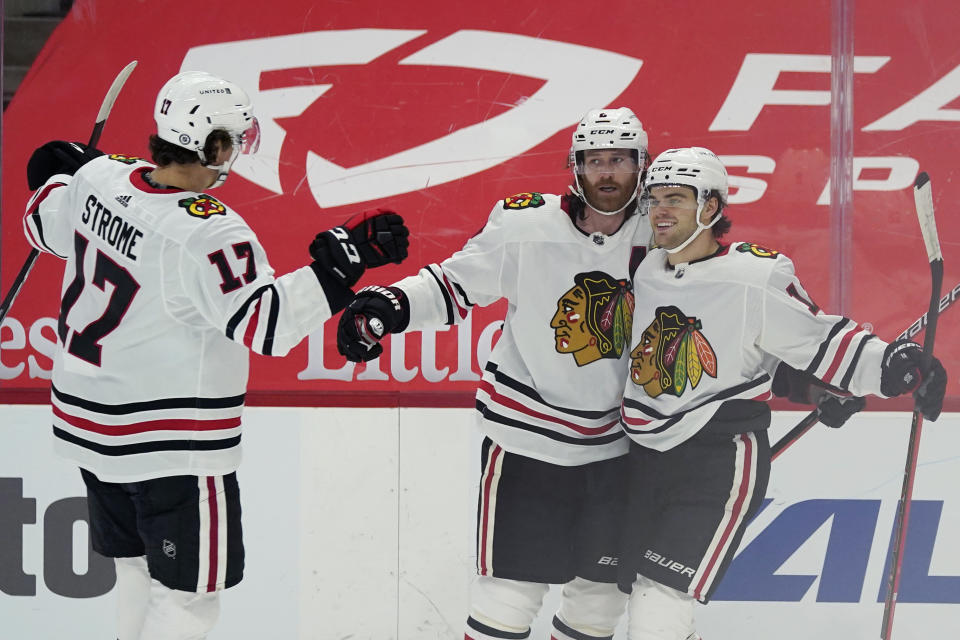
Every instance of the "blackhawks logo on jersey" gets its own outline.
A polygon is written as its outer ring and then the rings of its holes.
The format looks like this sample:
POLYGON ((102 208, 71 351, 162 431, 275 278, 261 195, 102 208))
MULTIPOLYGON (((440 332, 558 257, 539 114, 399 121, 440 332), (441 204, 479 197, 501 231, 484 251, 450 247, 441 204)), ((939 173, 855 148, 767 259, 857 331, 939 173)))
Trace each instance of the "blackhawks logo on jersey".
POLYGON ((536 208, 541 206, 546 203, 541 193, 535 192, 524 192, 504 198, 503 207, 506 210, 512 210, 530 208, 536 208))
POLYGON ((594 271, 576 274, 574 278, 574 286, 562 295, 557 303, 557 309, 549 325, 554 329, 555 348, 558 353, 571 353, 579 367, 603 358, 619 359, 627 346, 631 329, 634 300, 631 281, 624 279, 616 279, 603 272, 594 271))
POLYGON ((184 208, 192 216, 203 218, 207 218, 213 215, 225 215, 226 210, 224 205, 214 198, 206 194, 202 194, 198 197, 191 197, 182 199, 177 202, 179 206, 184 208))
POLYGON ((685 390, 688 382, 692 388, 696 388, 700 382, 704 373, 715 378, 717 374, 717 359, 714 350, 701 331, 701 322, 694 317, 688 317, 675 306, 657 307, 654 321, 644 330, 638 343, 631 353, 631 379, 634 384, 641 386, 652 399, 664 393, 680 397, 685 390))
POLYGON ((142 161, 143 159, 139 157, 123 155, 124 154, 108 154, 109 159, 117 161, 126 164, 133 164, 139 161, 142 161))
POLYGON ((779 253, 778 251, 766 248, 754 243, 741 243, 736 250, 742 253, 750 253, 756 256, 766 258, 775 258, 779 253))

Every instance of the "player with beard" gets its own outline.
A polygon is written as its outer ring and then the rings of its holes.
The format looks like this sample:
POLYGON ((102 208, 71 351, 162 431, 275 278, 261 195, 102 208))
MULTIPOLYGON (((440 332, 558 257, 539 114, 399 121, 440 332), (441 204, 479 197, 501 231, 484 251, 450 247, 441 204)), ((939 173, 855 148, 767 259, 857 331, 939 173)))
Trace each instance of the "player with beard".
POLYGON ((483 436, 476 543, 478 576, 472 587, 465 637, 472 640, 526 639, 550 584, 562 584, 562 604, 553 619, 552 637, 558 640, 610 639, 627 601, 616 585, 617 539, 623 508, 623 463, 628 441, 618 424, 620 393, 627 373, 633 297, 630 276, 646 252, 651 228, 637 213, 636 195, 648 161, 646 133, 630 108, 591 110, 575 128, 570 156, 574 182, 566 196, 526 192, 497 201, 484 228, 452 256, 392 285, 363 288, 345 310, 338 330, 338 347, 351 361, 368 361, 381 355, 380 339, 387 334, 460 323, 472 309, 506 297, 509 302, 501 336, 486 364, 476 397, 477 422, 483 436))

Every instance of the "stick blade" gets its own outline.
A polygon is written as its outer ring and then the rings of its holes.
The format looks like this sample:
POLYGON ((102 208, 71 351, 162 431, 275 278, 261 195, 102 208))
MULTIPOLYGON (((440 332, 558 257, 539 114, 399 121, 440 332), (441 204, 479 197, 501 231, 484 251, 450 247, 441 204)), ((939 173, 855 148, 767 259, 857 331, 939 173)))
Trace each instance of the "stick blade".
POLYGON ((124 85, 127 79, 133 71, 139 61, 134 60, 127 64, 119 73, 115 78, 102 103, 96 118, 95 122, 103 122, 108 118, 117 97, 124 85))
POLYGON ((914 195, 916 209, 925 246, 927 251, 928 259, 931 263, 937 260, 942 260, 942 254, 935 221, 930 178, 926 172, 920 172, 915 180, 914 195))

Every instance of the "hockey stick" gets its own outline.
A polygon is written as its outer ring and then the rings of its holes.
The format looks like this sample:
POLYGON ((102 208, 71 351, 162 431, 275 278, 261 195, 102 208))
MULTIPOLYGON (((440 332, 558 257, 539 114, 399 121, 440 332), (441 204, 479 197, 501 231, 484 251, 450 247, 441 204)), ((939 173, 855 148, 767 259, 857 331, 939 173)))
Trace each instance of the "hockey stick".
MULTIPOLYGON (((95 147, 99 140, 107 119, 118 95, 129 76, 137 65, 137 61, 132 61, 122 69, 113 81, 103 100, 99 111, 87 146, 95 147)), ((0 323, 2 323, 35 263, 40 252, 37 248, 32 248, 14 281, 0 305, 0 323)))
MULTIPOLYGON (((795 426, 771 446, 771 462, 775 459, 798 440, 819 421, 819 409, 814 409, 795 426)), ((925 312, 922 316, 913 322, 907 329, 900 333, 896 340, 910 339, 927 325, 929 312, 925 312)), ((956 284, 949 294, 940 299, 937 307, 939 311, 937 315, 941 315, 949 309, 960 296, 960 283, 956 284)))
POLYGON ((818 422, 820 417, 819 408, 816 408, 809 413, 794 427, 776 442, 771 448, 771 463, 775 459, 798 440, 818 422))
MULTIPOLYGON (((900 501, 898 505, 893 544, 890 553, 887 580, 887 590, 880 638, 887 640, 891 637, 895 608, 897 599, 910 510, 913 486, 916 471, 922 424, 922 415, 915 407, 913 415, 900 501)), ((931 270, 932 288, 929 310, 927 314, 927 327, 922 351, 928 357, 932 355, 939 312, 939 306, 943 275, 943 260, 935 221, 929 176, 922 171, 916 178, 914 189, 915 204, 931 270)))

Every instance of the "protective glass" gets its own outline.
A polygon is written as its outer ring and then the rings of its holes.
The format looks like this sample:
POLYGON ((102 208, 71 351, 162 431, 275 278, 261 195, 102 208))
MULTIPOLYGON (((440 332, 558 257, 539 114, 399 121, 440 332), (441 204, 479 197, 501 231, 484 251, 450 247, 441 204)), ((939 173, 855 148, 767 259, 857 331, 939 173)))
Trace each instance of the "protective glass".
MULTIPOLYGON (((698 202, 690 197, 686 197, 676 194, 669 194, 664 197, 658 198, 654 197, 649 190, 644 190, 641 196, 639 205, 641 213, 646 214, 650 213, 653 209, 665 209, 672 212, 688 211, 696 211, 698 207, 698 202)), ((675 186, 673 185, 656 185, 659 186, 675 186)), ((678 186, 687 186, 685 185, 675 185, 678 186)))
POLYGON ((240 154, 245 155, 251 155, 256 153, 259 147, 261 132, 257 118, 253 117, 250 126, 241 134, 235 137, 235 145, 239 150, 240 154))
POLYGON ((594 174, 605 173, 635 173, 639 170, 639 166, 632 153, 628 151, 622 154, 593 154, 583 153, 578 155, 577 167, 580 173, 594 174))

